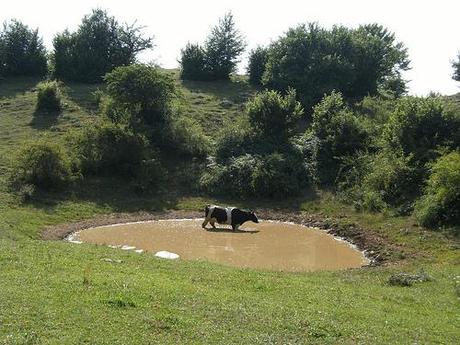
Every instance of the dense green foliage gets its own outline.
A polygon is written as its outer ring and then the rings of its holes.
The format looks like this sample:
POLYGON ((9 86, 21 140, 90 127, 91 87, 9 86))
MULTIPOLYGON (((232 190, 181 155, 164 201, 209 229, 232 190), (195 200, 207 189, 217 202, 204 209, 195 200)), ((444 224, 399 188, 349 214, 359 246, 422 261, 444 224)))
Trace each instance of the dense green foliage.
POLYGON ((188 43, 185 48, 181 50, 181 58, 180 62, 181 66, 181 79, 188 80, 207 80, 207 73, 206 69, 207 67, 205 50, 198 44, 194 44, 188 43))
POLYGON ((88 82, 100 82, 106 73, 112 71, 115 67, 128 65, 134 63, 138 53, 152 47, 152 38, 146 38, 142 33, 142 27, 134 25, 121 24, 106 12, 100 9, 95 9, 91 14, 84 17, 76 32, 71 33, 67 30, 56 35, 53 41, 54 51, 51 58, 52 60, 54 76, 61 79, 88 82))
POLYGON ((232 13, 228 12, 224 17, 219 19, 219 23, 211 29, 211 33, 209 34, 203 47, 197 44, 188 44, 181 52, 181 57, 180 61, 181 67, 181 78, 192 80, 228 80, 231 73, 235 71, 238 58, 245 49, 245 42, 240 32, 236 29, 232 13))
POLYGON ((323 99, 314 109, 311 129, 313 134, 319 139, 318 166, 318 171, 321 183, 328 184, 334 183, 341 167, 342 160, 357 153, 358 151, 367 149, 369 142, 369 134, 364 126, 362 121, 345 105, 342 95, 333 91, 330 95, 324 97, 323 99))
POLYGON ((246 104, 246 117, 238 123, 228 126, 217 140, 216 147, 216 160, 211 161, 201 180, 202 188, 211 193, 221 195, 225 194, 240 198, 257 196, 261 197, 278 198, 302 194, 307 191, 313 186, 314 174, 309 164, 314 153, 302 147, 302 139, 293 137, 295 127, 303 112, 301 105, 296 101, 295 92, 291 90, 284 96, 275 91, 265 91, 258 94, 246 104))
POLYGON ((14 189, 20 190, 26 186, 30 185, 37 189, 46 190, 55 190, 61 188, 71 181, 72 175, 72 168, 70 159, 67 153, 63 150, 61 146, 50 141, 38 141, 24 146, 18 153, 15 159, 11 176, 11 184, 14 189))
POLYGON ((203 156, 208 148, 208 141, 200 129, 191 118, 185 118, 180 108, 175 106, 173 101, 176 97, 176 89, 173 79, 165 73, 152 66, 140 64, 134 64, 129 66, 119 67, 106 75, 104 79, 107 84, 106 91, 107 95, 101 104, 103 113, 113 122, 125 124, 136 133, 141 133, 147 137, 151 144, 163 150, 173 150, 177 154, 182 154, 194 156, 203 156))
POLYGON ((294 134, 294 130, 299 120, 303 114, 303 110, 300 104, 296 99, 296 92, 290 88, 285 96, 275 91, 269 91, 263 92, 255 96, 252 100, 248 101, 246 110, 249 120, 250 125, 255 134, 264 137, 265 140, 283 143, 294 134))
POLYGON ((37 84, 37 102, 36 109, 40 111, 55 112, 61 110, 61 93, 59 83, 56 81, 47 81, 37 84))
POLYGON ((3 28, 0 32, 0 77, 23 76, 44 76, 47 72, 47 65, 46 50, 41 39, 38 35, 38 29, 33 30, 16 19, 3 24, 3 28))
POLYGON ((112 102, 107 110, 107 114, 113 122, 125 122, 136 131, 146 127, 151 128, 158 128, 160 131, 166 122, 167 123, 171 115, 171 101, 174 96, 175 88, 173 80, 165 74, 151 66, 140 64, 135 64, 130 66, 120 67, 107 74, 104 79, 107 85, 106 91, 112 102))
POLYGON ((459 151, 454 151, 441 157, 433 164, 424 194, 420 200, 416 203, 415 213, 421 224, 428 227, 435 227, 441 225, 451 225, 460 223, 460 155, 459 151))
MULTIPOLYGON (((457 106, 440 97, 431 96, 426 98, 418 97, 403 97, 396 102, 388 116, 379 116, 380 120, 372 120, 377 123, 386 118, 382 128, 376 131, 377 137, 367 154, 359 153, 342 163, 339 187, 345 190, 346 199, 354 203, 357 208, 378 211, 393 209, 401 214, 407 214, 413 211, 414 203, 422 194, 426 181, 430 174, 430 167, 442 153, 448 150, 457 150, 460 146, 460 112, 457 106)), ((452 212, 457 207, 448 203, 446 213, 452 212)), ((434 198, 424 197, 424 205, 428 205, 434 198)), ((433 194, 436 187, 432 187, 429 192, 433 194)), ((436 206, 432 202, 431 211, 436 206)), ((369 110, 371 101, 367 100, 369 110)), ((319 162, 323 159, 319 153, 319 162)), ((384 110, 379 106, 379 112, 384 110)), ((436 207, 442 207, 439 202, 436 207)))
POLYGON ((453 61, 452 66, 454 70, 454 72, 452 76, 453 79, 457 81, 460 81, 460 52, 457 58, 457 61, 453 61))
POLYGON ((349 29, 342 26, 335 26, 330 30, 324 29, 315 24, 310 24, 292 28, 283 36, 271 44, 268 50, 268 59, 262 81, 264 85, 280 90, 287 90, 290 86, 296 89, 307 112, 325 95, 334 90, 340 91, 346 98, 359 99, 369 94, 373 95, 377 94, 379 88, 385 88, 391 86, 397 87, 396 93, 400 94, 403 83, 400 73, 408 68, 407 51, 401 43, 396 42, 395 36, 386 29, 376 24, 360 26, 356 29, 349 29))
POLYGON ((139 169, 143 161, 150 158, 150 154, 147 140, 141 136, 134 134, 131 130, 119 125, 108 123, 102 123, 88 126, 77 132, 71 137, 83 174, 97 174, 118 175, 126 177, 133 177, 139 169))
POLYGON ((268 49, 260 46, 250 52, 247 70, 247 73, 249 77, 249 82, 254 85, 262 85, 262 78, 265 71, 265 67, 268 59, 268 49))

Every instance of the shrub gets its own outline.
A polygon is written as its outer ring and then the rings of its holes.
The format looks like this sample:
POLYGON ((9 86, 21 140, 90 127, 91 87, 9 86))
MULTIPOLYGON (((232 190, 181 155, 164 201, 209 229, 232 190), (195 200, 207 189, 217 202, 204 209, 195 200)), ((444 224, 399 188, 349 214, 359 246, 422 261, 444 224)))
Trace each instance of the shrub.
POLYGON ((32 30, 27 26, 17 20, 3 23, 3 29, 0 33, 0 76, 44 76, 47 72, 47 65, 46 50, 41 39, 38 35, 38 30, 32 30))
POLYGON ((208 165, 207 169, 200 179, 200 186, 207 192, 216 195, 228 195, 239 198, 244 198, 254 194, 252 182, 253 174, 259 161, 259 159, 251 155, 247 154, 230 159, 228 165, 221 165, 211 161, 208 165))
POLYGON ((186 156, 205 157, 208 152, 211 145, 209 138, 204 134, 202 128, 192 119, 181 114, 179 116, 172 118, 169 127, 169 132, 164 132, 165 140, 167 141, 166 146, 177 154, 181 154, 186 156))
POLYGON ((148 146, 148 142, 143 136, 135 134, 128 128, 121 125, 103 123, 89 126, 80 131, 75 133, 71 140, 75 148, 76 154, 80 163, 83 174, 112 174, 129 178, 133 178, 138 174, 142 167, 142 163, 149 160, 153 155, 148 146))
POLYGON ((433 164, 429 178, 423 195, 419 201, 417 201, 415 208, 415 214, 421 225, 429 227, 434 227, 442 225, 456 225, 460 224, 460 152, 455 151, 441 157, 433 164))
POLYGON ((457 81, 460 81, 460 54, 459 52, 457 59, 457 61, 453 61, 452 64, 453 70, 454 68, 454 74, 453 72, 452 78, 457 81))
POLYGON ((304 164, 301 158, 293 155, 289 155, 278 153, 273 153, 262 158, 260 163, 255 166, 255 170, 252 177, 252 183, 255 196, 274 198, 280 198, 299 195, 309 187, 311 182, 304 164))
POLYGON ((47 82, 42 82, 37 85, 37 100, 36 109, 40 111, 56 112, 61 110, 61 93, 59 83, 55 81, 45 81, 47 82))
POLYGON ((54 51, 52 55, 53 73, 57 78, 85 82, 101 82, 104 75, 119 66, 124 66, 134 63, 138 53, 152 47, 152 38, 146 37, 142 34, 142 27, 134 25, 121 24, 104 10, 96 9, 91 14, 84 17, 77 31, 73 33, 66 31, 56 35, 53 41, 54 51))
POLYGON ((70 160, 68 156, 61 146, 50 142, 42 141, 30 144, 22 148, 17 154, 11 176, 11 183, 14 189, 18 190, 34 188, 48 191, 60 189, 68 184, 72 179, 73 175, 70 160))
POLYGON ((264 73, 266 64, 268 59, 268 48, 258 47, 251 51, 249 56, 249 60, 247 70, 249 77, 249 82, 254 85, 262 85, 262 77, 264 73))
POLYGON ((158 69, 148 65, 138 64, 120 67, 107 74, 104 78, 107 84, 106 92, 111 97, 110 111, 106 113, 113 122, 119 122, 123 120, 134 130, 144 130, 146 126, 151 128, 156 127, 158 133, 162 131, 171 114, 171 101, 175 93, 175 87, 174 82, 166 73, 161 73, 158 69))
POLYGON ((181 71, 180 78, 186 80, 205 80, 209 78, 207 69, 205 51, 200 45, 188 43, 185 48, 181 50, 181 60, 180 58, 181 71))
POLYGON ((361 189, 360 203, 361 208, 373 211, 381 211, 386 208, 391 207, 400 207, 400 213, 408 213, 411 209, 413 200, 417 195, 419 190, 417 170, 414 168, 410 157, 405 156, 401 153, 397 153, 390 151, 383 151, 373 156, 370 162, 367 173, 358 187, 361 189))
POLYGON ((422 168, 426 163, 435 160, 438 156, 438 150, 441 146, 455 150, 460 147, 460 112, 458 108, 439 97, 405 97, 399 101, 395 111, 391 115, 383 131, 383 137, 385 144, 393 150, 401 150, 406 155, 413 154, 413 159, 415 164, 422 168))
POLYGON ((307 168, 300 155, 291 152, 290 154, 286 153, 274 153, 262 156, 258 155, 244 154, 237 157, 233 157, 224 165, 212 161, 208 164, 207 171, 203 174, 200 182, 204 190, 212 194, 223 195, 228 195, 239 198, 254 197, 259 197, 278 198, 296 196, 301 194, 312 186, 312 179, 307 168))
POLYGON ((312 108, 324 95, 336 90, 342 92, 345 97, 352 99, 359 99, 369 94, 376 95, 380 85, 399 85, 394 82, 388 84, 388 80, 397 80, 404 84, 400 72, 408 69, 407 51, 401 43, 396 42, 394 35, 381 26, 374 24, 361 26, 356 29, 350 29, 340 26, 335 26, 330 30, 324 29, 315 24, 308 24, 289 29, 287 33, 271 44, 268 50, 268 57, 262 80, 264 85, 280 91, 284 91, 291 87, 296 89, 303 106, 309 114, 312 108))
POLYGON ((299 102, 296 101, 296 90, 290 89, 285 96, 275 91, 265 91, 256 95, 252 100, 248 101, 246 110, 252 130, 267 138, 279 143, 284 143, 293 133, 298 121, 303 114, 303 110, 299 102))
POLYGON ((193 80, 228 80, 231 73, 235 70, 239 55, 244 51, 245 45, 243 37, 235 27, 232 13, 227 13, 223 18, 219 19, 219 24, 212 28, 203 48, 197 44, 188 44, 181 52, 181 78, 193 80))
POLYGON ((369 144, 369 136, 367 131, 362 122, 355 114, 351 112, 345 104, 342 95, 333 91, 330 95, 324 97, 322 101, 314 108, 312 126, 312 133, 319 139, 318 168, 321 183, 328 184, 335 182, 341 166, 342 162, 345 157, 354 155, 356 152, 365 150, 369 144))

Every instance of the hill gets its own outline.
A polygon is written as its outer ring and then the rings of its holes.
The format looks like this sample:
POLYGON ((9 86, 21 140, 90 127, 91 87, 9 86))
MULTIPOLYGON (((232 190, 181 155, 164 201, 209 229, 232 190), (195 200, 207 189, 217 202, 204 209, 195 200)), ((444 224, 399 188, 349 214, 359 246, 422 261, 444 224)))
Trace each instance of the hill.
MULTIPOLYGON (((113 177, 95 177, 84 181, 65 193, 40 194, 29 202, 24 202, 8 189, 7 180, 16 150, 25 142, 47 137, 57 142, 64 141, 66 133, 93 121, 98 114, 93 92, 104 85, 68 84, 62 112, 57 116, 44 116, 35 112, 36 79, 21 78, 0 82, 0 344, 77 344, 86 343, 109 344, 184 343, 408 343, 455 343, 459 336, 457 324, 458 315, 460 247, 458 239, 441 232, 428 231, 416 225, 411 217, 357 212, 325 190, 318 195, 280 201, 260 200, 229 200, 209 198, 189 190, 175 189, 174 181, 155 195, 138 195, 122 179, 113 177), (91 245, 74 245, 60 241, 45 241, 40 238, 43 228, 115 214, 167 214, 168 210, 187 211, 199 216, 203 205, 210 202, 253 207, 271 215, 277 213, 307 217, 339 229, 361 229, 359 236, 381 238, 385 265, 337 272, 291 273, 236 269, 200 261, 163 262, 145 254, 129 253, 91 245), (393 286, 388 283, 391 276, 399 272, 417 273, 422 271, 429 275, 432 280, 407 287, 393 286), (106 262, 105 257, 122 262, 106 262)), ((257 91, 241 77, 229 82, 180 82, 175 70, 165 72, 175 76, 180 91, 179 102, 188 115, 201 125, 208 136, 214 138, 224 125, 240 116, 246 100, 257 91)), ((176 167, 177 176, 189 173, 174 158, 168 168, 176 167)))

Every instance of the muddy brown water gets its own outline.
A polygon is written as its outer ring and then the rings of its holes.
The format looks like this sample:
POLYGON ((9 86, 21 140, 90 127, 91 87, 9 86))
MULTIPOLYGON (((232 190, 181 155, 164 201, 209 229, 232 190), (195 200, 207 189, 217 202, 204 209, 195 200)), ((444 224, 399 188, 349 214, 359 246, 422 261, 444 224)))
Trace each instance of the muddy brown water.
POLYGON ((126 224, 121 224, 91 228, 80 231, 73 236, 74 240, 98 244, 114 246, 129 246, 149 252, 167 251, 177 253, 183 259, 202 259, 237 267, 247 267, 261 269, 289 271, 302 271, 335 270, 360 267, 369 263, 365 256, 346 242, 337 239, 321 230, 289 223, 262 221, 258 224, 250 223, 245 223, 237 232, 233 232, 229 226, 218 226, 217 230, 212 230, 209 225, 207 230, 201 228, 202 220, 165 220, 126 224))

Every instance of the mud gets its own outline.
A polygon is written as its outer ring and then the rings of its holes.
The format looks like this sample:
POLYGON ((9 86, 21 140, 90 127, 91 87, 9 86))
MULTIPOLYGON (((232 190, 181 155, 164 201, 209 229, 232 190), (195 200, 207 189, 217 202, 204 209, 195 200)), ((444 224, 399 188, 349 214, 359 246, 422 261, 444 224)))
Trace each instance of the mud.
POLYGON ((91 243, 115 246, 132 249, 137 248, 153 254, 159 251, 166 251, 178 254, 183 260, 202 259, 237 267, 245 267, 270 270, 297 271, 335 270, 360 267, 369 263, 362 252, 357 250, 344 241, 340 241, 323 231, 299 225, 280 222, 263 221, 258 224, 246 223, 236 232, 227 227, 221 226, 216 229, 209 228, 205 230, 201 228, 201 219, 193 220, 167 220, 97 227, 83 230, 74 235, 75 240, 91 243))

